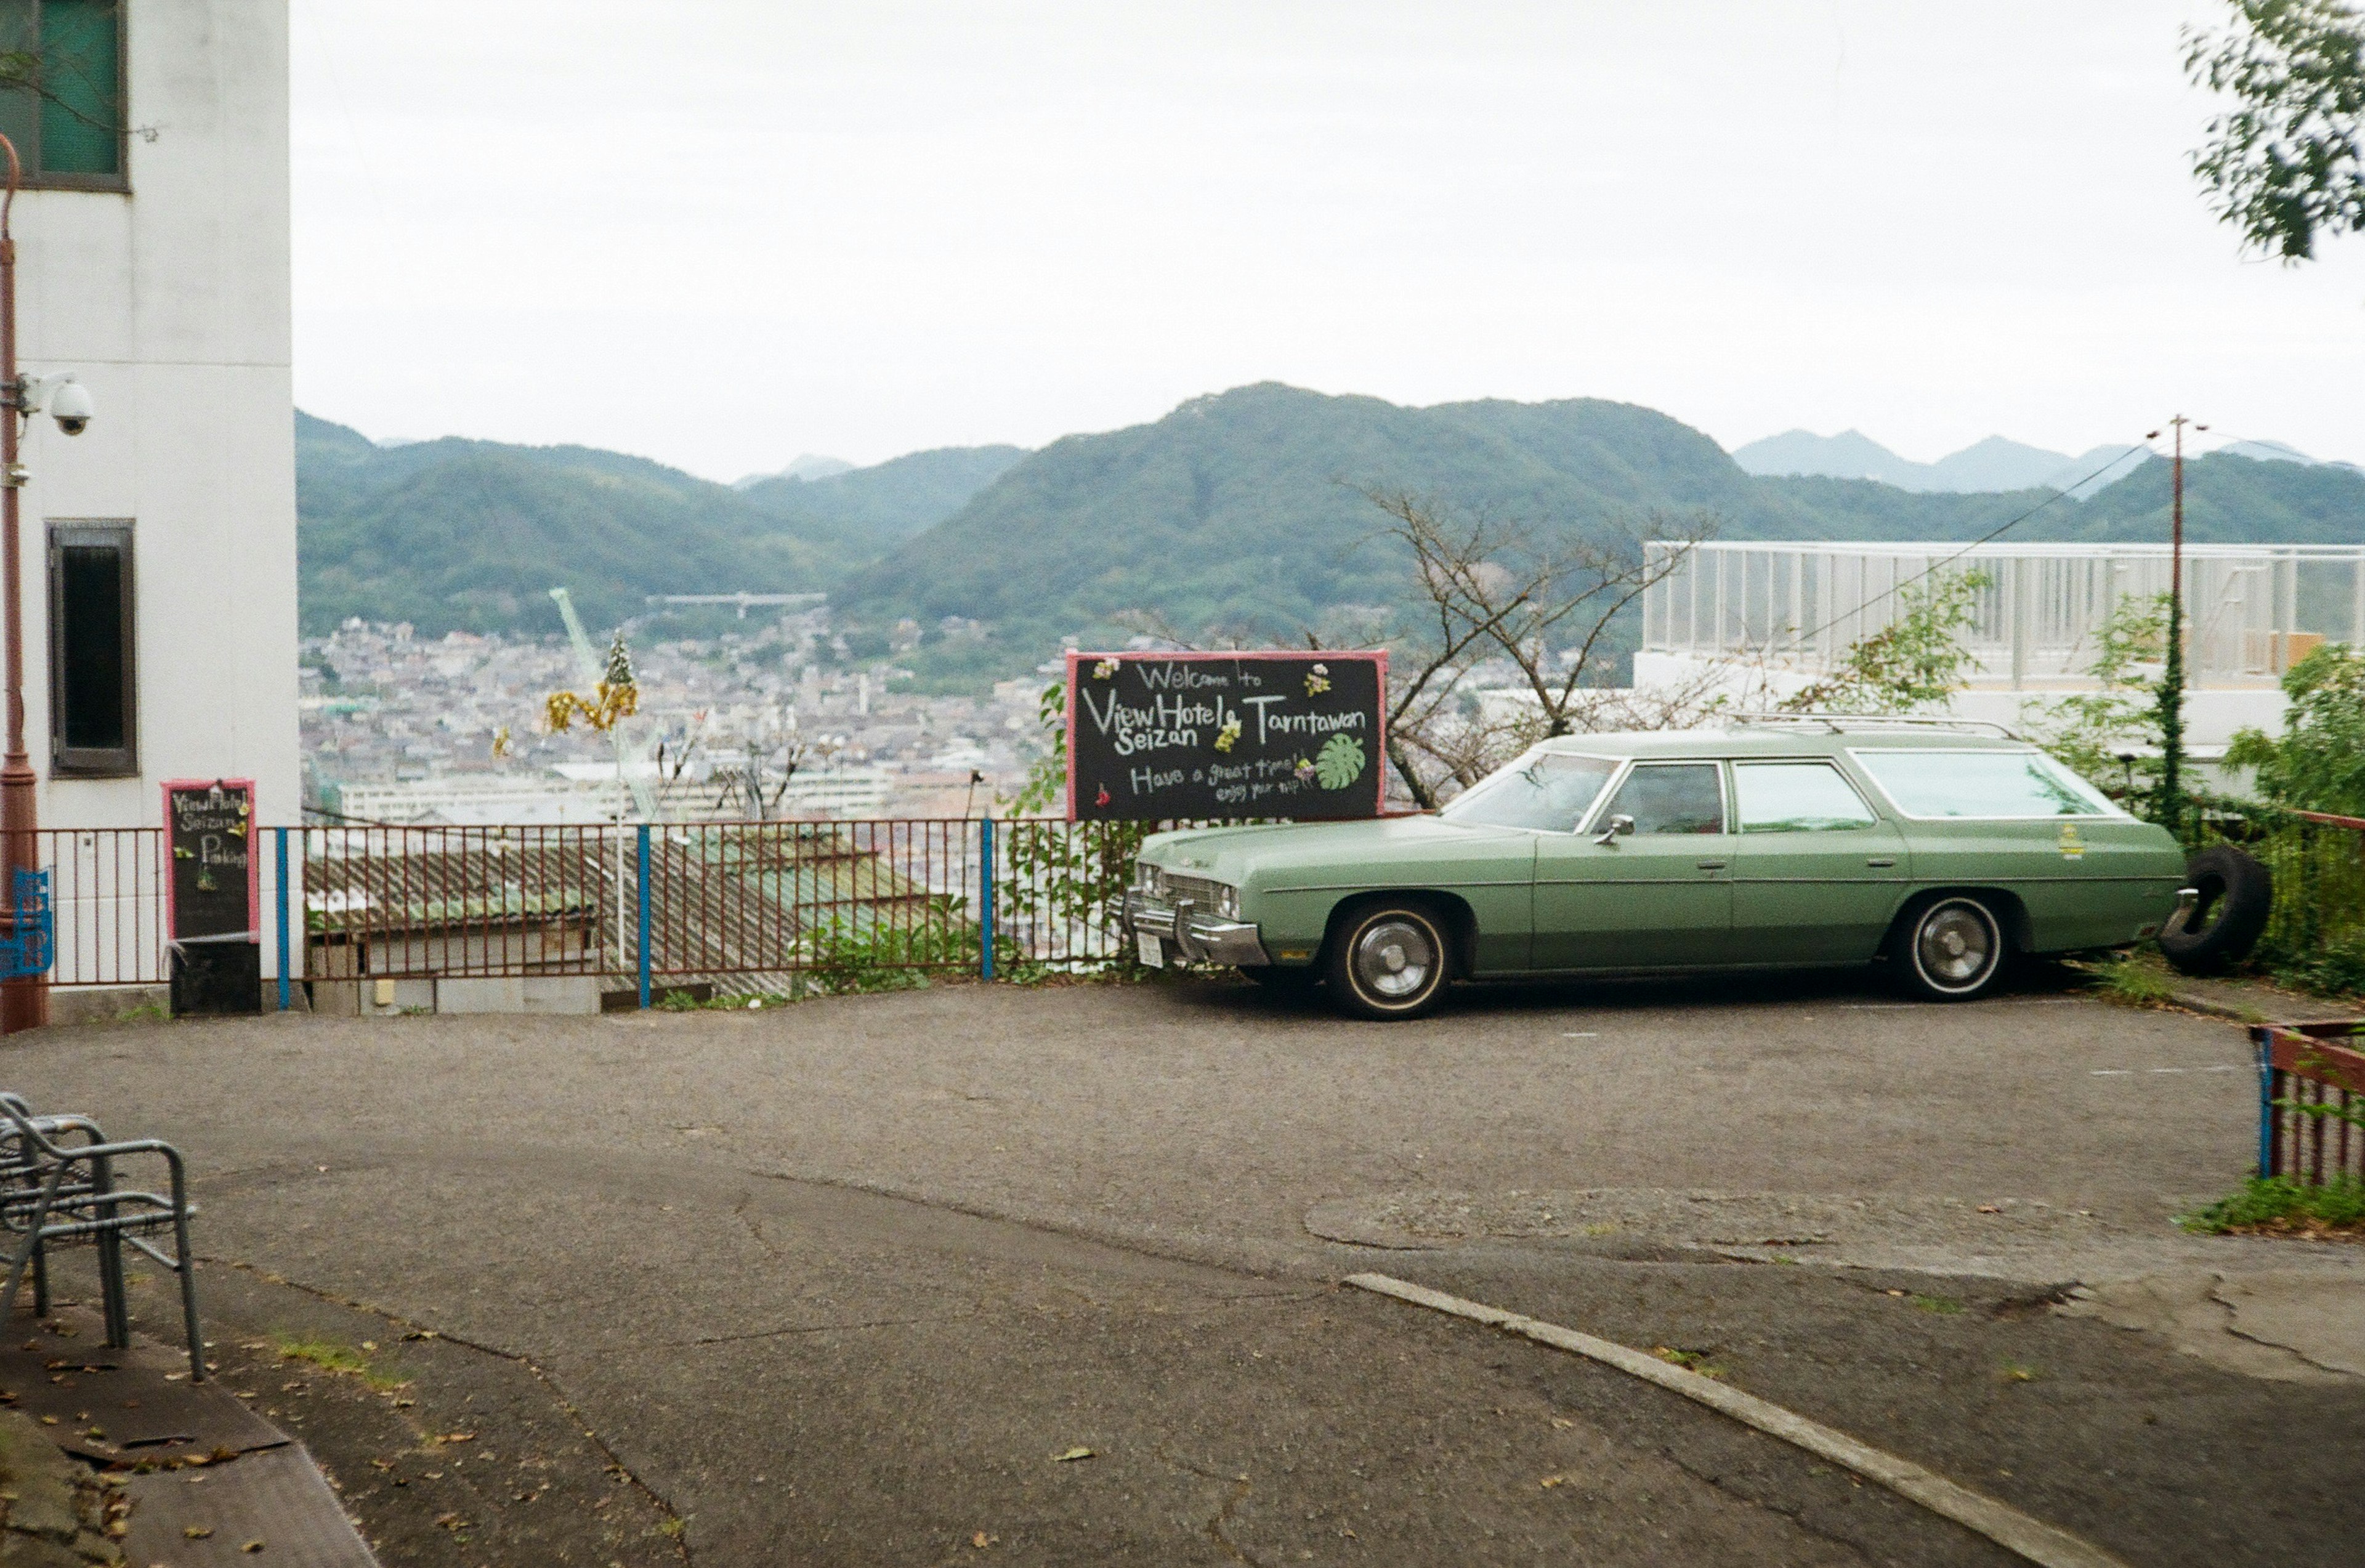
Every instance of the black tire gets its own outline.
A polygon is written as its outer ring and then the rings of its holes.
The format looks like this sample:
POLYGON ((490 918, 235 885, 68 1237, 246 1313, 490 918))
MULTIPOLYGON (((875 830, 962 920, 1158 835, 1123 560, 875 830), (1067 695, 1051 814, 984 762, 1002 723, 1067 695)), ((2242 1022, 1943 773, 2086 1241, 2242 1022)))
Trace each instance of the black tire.
POLYGON ((1313 965, 1240 966, 1239 973, 1252 982, 1281 994, 1293 995, 1309 992, 1320 985, 1324 978, 1321 969, 1313 965))
POLYGON ((1443 995, 1450 974, 1452 947, 1446 926, 1434 912, 1419 902, 1388 901, 1371 903, 1354 911, 1334 930, 1324 966, 1329 999, 1339 1011, 1351 1016, 1378 1020, 1416 1018, 1432 1010, 1443 995))
POLYGON ((2263 933, 2272 909, 2272 875, 2267 867, 2245 851, 2223 844, 2199 851, 2188 859, 2185 884, 2199 890, 2200 900, 2188 918, 2164 926, 2158 940, 2165 958, 2181 973, 2197 976, 2220 972, 2247 957, 2263 933))
POLYGON ((1918 1000, 1940 1002, 1968 1002, 1990 993, 2004 974, 2012 952, 2008 928, 1993 901, 1984 894, 1943 894, 1923 900, 1908 911, 1892 934, 1889 955, 1895 980, 1904 993, 1918 1000))

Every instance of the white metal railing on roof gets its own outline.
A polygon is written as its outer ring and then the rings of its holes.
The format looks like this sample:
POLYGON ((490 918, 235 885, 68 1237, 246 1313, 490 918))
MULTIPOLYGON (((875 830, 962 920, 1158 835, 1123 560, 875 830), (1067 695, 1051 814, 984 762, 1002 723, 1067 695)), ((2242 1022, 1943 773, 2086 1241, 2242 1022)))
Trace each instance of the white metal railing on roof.
MULTIPOLYGON (((1853 644, 1889 626, 1908 606, 1904 590, 1951 574, 1978 571, 1987 578, 1966 644, 1978 663, 1977 680, 2021 685, 2083 677, 2092 664, 2102 625, 2122 599, 2152 598, 2168 592, 2171 554, 2167 544, 1717 542, 1693 546, 1643 598, 1643 649, 1721 658, 1752 657, 1810 672, 1826 669, 1853 644)), ((2193 681, 2240 684, 2268 681, 2325 641, 2365 644, 2365 545, 2202 544, 2185 549, 2188 667, 2193 681)), ((1648 546, 1657 561, 1687 547, 1663 543, 1648 546)))

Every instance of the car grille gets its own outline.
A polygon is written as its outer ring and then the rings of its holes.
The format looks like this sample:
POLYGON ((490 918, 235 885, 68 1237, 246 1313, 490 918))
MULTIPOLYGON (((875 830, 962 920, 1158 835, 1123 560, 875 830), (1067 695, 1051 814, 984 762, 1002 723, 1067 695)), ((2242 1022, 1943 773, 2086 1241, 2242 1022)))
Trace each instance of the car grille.
POLYGON ((1166 877, 1166 894, 1169 902, 1186 899, 1192 901, 1198 911, 1213 913, 1216 906, 1216 892, 1220 885, 1210 879, 1171 874, 1166 877))

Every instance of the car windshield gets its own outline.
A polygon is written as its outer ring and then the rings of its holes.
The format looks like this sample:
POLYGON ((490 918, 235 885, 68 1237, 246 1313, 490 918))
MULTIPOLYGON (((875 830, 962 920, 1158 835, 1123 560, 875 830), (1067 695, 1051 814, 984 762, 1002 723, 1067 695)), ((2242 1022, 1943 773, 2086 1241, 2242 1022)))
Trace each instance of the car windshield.
POLYGON ((2038 752, 1927 750, 1856 752, 1856 760, 1904 813, 1922 819, 1963 818, 2015 819, 2124 814, 2079 777, 2038 752))
POLYGON ((1615 760, 1578 755, 1534 752, 1485 778, 1443 807, 1440 816, 1463 825, 1504 827, 1552 832, 1573 832, 1619 767, 1615 760))

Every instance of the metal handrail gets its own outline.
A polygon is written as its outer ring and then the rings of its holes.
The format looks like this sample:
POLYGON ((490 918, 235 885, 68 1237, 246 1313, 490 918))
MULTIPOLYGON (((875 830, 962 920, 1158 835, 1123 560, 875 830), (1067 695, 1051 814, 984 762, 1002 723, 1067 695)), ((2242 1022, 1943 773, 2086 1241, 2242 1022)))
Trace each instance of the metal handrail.
POLYGON ((129 1344, 129 1307, 124 1295, 119 1246, 124 1241, 178 1275, 193 1383, 204 1382, 206 1372, 194 1283, 194 1255, 187 1225, 196 1209, 187 1201, 185 1164, 176 1147, 151 1137, 68 1147, 50 1140, 52 1132, 98 1131, 87 1118, 31 1116, 21 1096, 0 1093, 0 1136, 17 1143, 18 1157, 6 1175, 14 1184, 6 1206, 11 1222, 21 1216, 23 1241, 7 1259, 7 1281, 0 1289, 0 1305, 12 1309, 28 1269, 40 1270, 49 1242, 90 1238, 100 1247, 99 1270, 111 1349, 129 1344), (114 1186, 111 1165, 118 1157, 156 1155, 165 1161, 169 1179, 168 1194, 114 1186), (172 1228, 175 1252, 170 1257, 141 1241, 136 1233, 172 1228), (73 1169, 88 1172, 70 1184, 66 1176, 73 1169))

